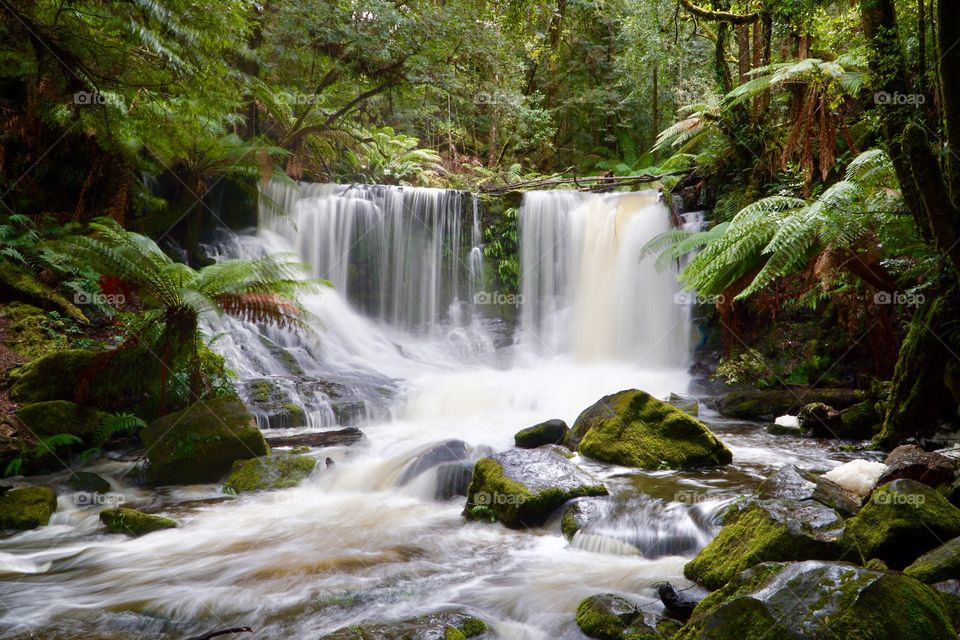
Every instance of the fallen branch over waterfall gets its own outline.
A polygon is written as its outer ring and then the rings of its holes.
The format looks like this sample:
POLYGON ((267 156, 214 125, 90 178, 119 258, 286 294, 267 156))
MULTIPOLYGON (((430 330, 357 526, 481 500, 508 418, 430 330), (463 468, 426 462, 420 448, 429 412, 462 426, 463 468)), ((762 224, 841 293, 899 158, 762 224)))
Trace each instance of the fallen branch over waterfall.
POLYGON ((606 175, 596 176, 550 177, 518 182, 503 186, 483 188, 484 193, 494 194, 570 184, 574 184, 580 191, 601 191, 617 187, 656 182, 668 176, 686 175, 692 172, 692 168, 658 174, 642 174, 630 176, 614 176, 606 175))

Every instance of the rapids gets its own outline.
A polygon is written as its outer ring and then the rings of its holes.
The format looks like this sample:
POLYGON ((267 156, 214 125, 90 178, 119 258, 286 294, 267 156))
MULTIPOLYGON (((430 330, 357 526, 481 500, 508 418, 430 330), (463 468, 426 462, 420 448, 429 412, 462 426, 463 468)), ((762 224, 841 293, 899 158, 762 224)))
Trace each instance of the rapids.
MULTIPOLYGON (((520 212, 521 284, 519 297, 492 290, 481 246, 481 210, 476 199, 458 192, 373 186, 271 184, 263 193, 258 229, 225 234, 209 247, 212 255, 251 257, 281 250, 297 253, 313 276, 327 279, 335 286, 302 300, 310 315, 311 331, 285 331, 248 325, 226 318, 208 319, 206 329, 237 375, 242 394, 253 380, 268 380, 307 410, 308 427, 268 429, 274 435, 357 425, 367 436, 357 445, 311 452, 334 461, 294 489, 232 497, 213 485, 149 489, 137 487, 132 459, 101 459, 88 469, 115 477, 112 501, 160 511, 181 521, 181 527, 132 540, 99 531, 96 506, 63 494, 50 526, 0 538, 0 636, 15 638, 184 638, 220 627, 252 625, 255 639, 316 638, 337 628, 364 621, 401 619, 450 607, 466 609, 488 622, 497 637, 512 639, 581 638, 572 616, 581 598, 600 592, 622 593, 658 611, 653 584, 665 579, 686 587, 681 568, 715 533, 717 510, 786 462, 821 471, 849 459, 814 441, 766 435, 761 425, 724 420, 706 412, 705 418, 734 453, 734 463, 720 470, 644 472, 573 459, 605 481, 613 494, 596 525, 567 542, 556 519, 541 529, 523 532, 462 520, 463 497, 437 501, 438 479, 435 468, 401 483, 404 472, 419 455, 449 438, 465 441, 471 460, 512 445, 514 432, 545 419, 561 418, 572 424, 579 412, 606 394, 635 386, 660 397, 687 391, 691 324, 673 275, 638 260, 639 247, 671 223, 655 192, 600 196, 561 191, 529 193, 520 212)), ((257 415, 266 430, 270 416, 257 415)))

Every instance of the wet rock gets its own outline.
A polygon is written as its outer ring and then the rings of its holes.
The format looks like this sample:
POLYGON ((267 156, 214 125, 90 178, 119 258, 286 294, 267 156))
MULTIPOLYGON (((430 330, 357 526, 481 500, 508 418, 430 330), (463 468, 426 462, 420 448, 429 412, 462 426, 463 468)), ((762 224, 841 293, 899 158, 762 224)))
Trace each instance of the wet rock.
POLYGON ((786 465, 761 484, 758 490, 758 497, 762 499, 786 498, 796 500, 813 500, 847 515, 853 515, 860 509, 861 501, 859 496, 843 488, 822 476, 800 469, 793 465, 786 465))
POLYGON ((516 447, 530 449, 538 447, 542 445, 557 444, 563 444, 570 429, 563 420, 557 419, 552 419, 524 429, 516 433, 514 437, 516 447))
POLYGON ((155 484, 186 484, 218 481, 227 474, 235 461, 263 456, 269 452, 268 447, 252 416, 240 401, 229 398, 219 398, 197 403, 183 410, 169 414, 152 422, 142 433, 149 463, 146 474, 149 481, 155 484))
POLYGON ((589 637, 601 640, 621 640, 627 637, 636 637, 645 633, 657 638, 656 630, 645 624, 643 613, 631 602, 620 596, 613 594, 601 594, 587 597, 579 604, 576 614, 576 622, 581 631, 589 637))
POLYGON ((903 569, 922 554, 938 546, 942 541, 960 536, 960 510, 953 506, 939 493, 926 485, 907 479, 900 479, 882 486, 875 490, 870 498, 857 515, 847 520, 845 539, 860 555, 863 561, 876 557, 885 561, 892 569, 903 569))
POLYGON ((823 402, 815 402, 804 405, 797 414, 800 426, 806 430, 814 437, 841 437, 838 432, 840 428, 841 413, 823 402))
POLYGON ((949 611, 935 591, 915 579, 899 574, 874 571, 843 562, 806 561, 802 562, 759 564, 736 576, 722 589, 707 596, 696 608, 690 620, 676 636, 674 640, 702 640, 767 638, 807 640, 922 638, 951 639, 956 637, 949 611))
POLYGON ((398 481, 399 486, 405 485, 424 472, 445 463, 462 461, 468 458, 468 446, 464 441, 452 439, 431 446, 411 460, 405 468, 398 481))
POLYGON ((486 624, 481 620, 462 612, 447 612, 430 614, 397 622, 382 622, 366 623, 345 627, 323 637, 319 640, 460 640, 483 636, 487 630, 486 624))
POLYGON ((924 554, 918 558, 904 570, 904 574, 918 579, 926 583, 932 583, 944 581, 960 577, 960 536, 924 554))
POLYGON ((877 410, 875 400, 871 399, 853 405, 842 410, 840 418, 840 437, 854 439, 870 439, 881 430, 883 417, 877 410))
POLYGON ((111 490, 111 486, 109 482, 101 476, 95 473, 82 471, 71 472, 71 475, 64 484, 69 488, 79 492, 98 493, 102 494, 107 493, 111 490))
POLYGON ((287 488, 295 486, 308 477, 316 465, 317 459, 308 456, 286 453, 279 453, 234 462, 229 476, 224 486, 224 490, 229 493, 237 493, 287 488))
POLYGON ((568 500, 576 497, 606 495, 608 490, 601 482, 565 458, 544 449, 513 449, 479 460, 475 466, 463 515, 471 519, 495 519, 512 528, 532 527, 544 524, 552 512, 568 500))
POLYGON ((313 447, 317 448, 352 445, 363 439, 364 435, 359 429, 352 427, 342 429, 301 434, 290 436, 279 436, 266 438, 267 444, 272 447, 313 447))
POLYGON ((267 378, 261 378, 248 381, 245 385, 243 394, 251 411, 259 418, 262 426, 268 428, 295 428, 308 425, 305 410, 299 405, 291 401, 290 393, 282 387, 278 381, 267 378))
POLYGON ((694 417, 698 417, 699 411, 699 405, 698 401, 695 397, 683 394, 670 393, 668 397, 667 402, 673 406, 685 412, 694 417))
POLYGON ((568 540, 572 539, 576 532, 582 530, 589 524, 598 520, 604 516, 606 512, 605 505, 607 501, 603 498, 579 498, 574 500, 565 508, 561 520, 561 531, 568 540))
POLYGON ((99 516, 100 520, 111 533, 117 533, 137 537, 159 530, 174 528, 178 526, 177 522, 169 518, 145 513, 129 508, 116 508, 102 511, 99 516))
POLYGON ((437 487, 434 496, 436 500, 448 500, 457 496, 467 496, 469 485, 472 479, 474 465, 467 462, 441 464, 437 468, 437 487))
POLYGON ((651 469, 709 466, 729 463, 732 458, 730 451, 710 431, 703 423, 669 404, 638 390, 628 390, 607 396, 580 414, 569 434, 567 444, 586 456, 604 463, 651 469))
POLYGON ((956 470, 956 466, 954 462, 945 456, 931 452, 927 452, 917 445, 901 445, 894 449, 887 457, 884 462, 888 467, 887 471, 878 480, 879 485, 901 478, 905 478, 917 481, 935 488, 954 481, 956 470))
POLYGON ((810 500, 749 500, 734 505, 724 516, 722 528, 713 540, 690 562, 684 566, 684 575, 710 589, 718 589, 727 583, 733 576, 758 562, 841 558, 845 549, 841 542, 844 531, 844 520, 834 509, 810 500))
POLYGON ((0 496, 0 529, 25 530, 47 525, 57 506, 57 500, 55 492, 51 488, 39 486, 22 488, 4 491, 0 496))
POLYGON ((795 414, 806 404, 818 402, 840 409, 851 406, 859 400, 855 390, 838 388, 821 388, 813 389, 798 387, 783 389, 752 389, 733 391, 716 399, 715 406, 720 414, 728 417, 763 420, 772 420, 778 416, 786 414, 795 414))

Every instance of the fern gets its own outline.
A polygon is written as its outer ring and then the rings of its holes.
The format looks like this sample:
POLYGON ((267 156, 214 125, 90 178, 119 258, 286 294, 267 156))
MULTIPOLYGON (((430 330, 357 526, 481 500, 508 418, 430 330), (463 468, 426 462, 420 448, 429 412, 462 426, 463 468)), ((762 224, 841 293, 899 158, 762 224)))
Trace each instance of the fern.
POLYGON ((146 427, 148 423, 133 414, 122 412, 104 416, 101 420, 97 428, 95 435, 96 444, 100 445, 104 444, 112 440, 117 434, 125 432, 131 433, 146 427))

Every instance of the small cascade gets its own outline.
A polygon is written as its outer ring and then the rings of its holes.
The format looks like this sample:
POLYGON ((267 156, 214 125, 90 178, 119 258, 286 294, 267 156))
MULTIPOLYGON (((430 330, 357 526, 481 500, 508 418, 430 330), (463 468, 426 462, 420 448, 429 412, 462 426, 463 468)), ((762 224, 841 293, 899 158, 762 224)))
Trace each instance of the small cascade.
POLYGON ((673 273, 656 273, 650 261, 639 261, 642 245, 670 227, 669 211, 659 200, 657 192, 600 195, 566 191, 526 193, 520 215, 523 308, 521 312, 520 344, 536 354, 571 354, 581 361, 621 360, 647 368, 684 366, 689 351, 686 310, 674 299, 679 287, 673 273))

